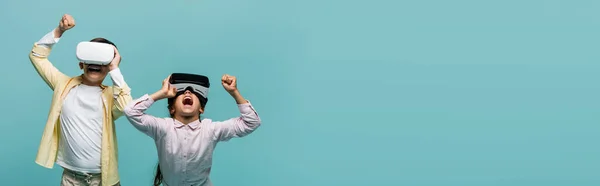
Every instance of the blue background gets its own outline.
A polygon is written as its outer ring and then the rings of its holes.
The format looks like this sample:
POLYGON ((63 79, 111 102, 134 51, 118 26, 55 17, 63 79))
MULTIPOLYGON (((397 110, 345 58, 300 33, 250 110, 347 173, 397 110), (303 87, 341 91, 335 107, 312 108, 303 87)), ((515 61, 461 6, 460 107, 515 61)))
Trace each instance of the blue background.
MULTIPOLYGON (((263 120, 263 125, 252 135, 220 144, 215 152, 211 177, 216 186, 235 185, 261 186, 350 185, 473 186, 487 185, 520 186, 585 186, 600 185, 600 159, 598 113, 600 88, 597 84, 599 66, 600 1, 535 0, 521 1, 434 0, 412 1, 384 0, 300 0, 177 0, 173 1, 133 0, 74 1, 6 0, 0 2, 2 73, 0 100, 2 124, 0 132, 0 178, 5 185, 59 185, 62 168, 46 169, 34 163, 51 98, 51 91, 38 76, 27 57, 33 43, 55 28, 64 12, 73 15, 78 26, 66 33, 55 47, 50 59, 63 72, 72 76, 81 74, 74 56, 76 43, 96 37, 105 37, 115 42, 123 56, 121 70, 132 89, 134 99, 157 90, 166 76, 172 72, 190 72, 208 75, 213 85, 205 117, 222 120, 238 115, 234 100, 221 88, 218 80, 224 72, 237 76, 241 93, 253 103, 263 120)), ((120 170, 123 185, 150 185, 157 161, 155 146, 150 138, 135 130, 124 117, 117 121, 120 170)), ((162 100, 148 111, 152 115, 167 117, 166 102, 162 100)))

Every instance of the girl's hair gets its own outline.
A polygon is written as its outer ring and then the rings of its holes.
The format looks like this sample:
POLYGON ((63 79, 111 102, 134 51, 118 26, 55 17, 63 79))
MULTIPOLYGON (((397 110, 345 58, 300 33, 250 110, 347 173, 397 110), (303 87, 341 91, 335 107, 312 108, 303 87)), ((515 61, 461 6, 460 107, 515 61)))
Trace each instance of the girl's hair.
POLYGON ((173 109, 175 97, 176 99, 178 95, 172 98, 168 98, 168 110, 171 118, 175 117, 174 116, 174 113, 171 113, 172 108, 173 109))
POLYGON ((162 184, 163 176, 160 169, 160 165, 158 163, 157 168, 156 174, 154 180, 154 184, 152 185, 157 186, 158 186, 162 184))

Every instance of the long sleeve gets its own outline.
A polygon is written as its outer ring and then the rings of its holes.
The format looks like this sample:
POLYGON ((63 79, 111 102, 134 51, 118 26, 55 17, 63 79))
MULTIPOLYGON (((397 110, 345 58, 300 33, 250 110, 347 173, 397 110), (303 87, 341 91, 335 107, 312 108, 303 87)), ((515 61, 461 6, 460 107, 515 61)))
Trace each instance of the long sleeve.
POLYGON ((127 105, 124 110, 124 113, 129 121, 135 128, 149 136, 155 139, 164 135, 165 132, 168 125, 166 120, 163 118, 159 118, 146 114, 145 111, 155 102, 149 95, 145 94, 145 95, 127 105))
POLYGON ((261 122, 260 118, 250 102, 243 104, 238 104, 238 106, 241 116, 236 118, 234 118, 221 122, 214 122, 214 132, 215 136, 218 141, 227 141, 235 137, 243 137, 251 133, 255 130, 260 126, 261 122))
POLYGON ((59 38, 55 38, 54 31, 56 30, 52 30, 52 31, 43 36, 37 43, 40 46, 47 48, 52 48, 54 44, 59 43, 57 42, 61 39, 59 38))
POLYGON ((119 68, 117 68, 109 72, 111 78, 113 82, 113 96, 115 101, 114 102, 112 110, 113 118, 113 120, 117 120, 119 117, 123 115, 124 108, 132 101, 132 97, 130 93, 131 91, 127 84, 126 83, 122 74, 119 68))
POLYGON ((55 87, 60 81, 66 81, 70 78, 68 76, 61 72, 48 60, 48 56, 50 55, 53 45, 58 42, 59 38, 55 38, 54 33, 54 30, 48 33, 37 42, 34 45, 29 55, 30 60, 32 64, 40 76, 53 91, 55 87))

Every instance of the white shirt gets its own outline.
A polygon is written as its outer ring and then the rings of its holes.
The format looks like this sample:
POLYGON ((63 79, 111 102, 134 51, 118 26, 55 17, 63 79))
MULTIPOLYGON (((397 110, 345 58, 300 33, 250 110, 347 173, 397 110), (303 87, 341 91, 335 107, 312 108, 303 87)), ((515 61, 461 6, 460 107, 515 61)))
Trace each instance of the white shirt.
POLYGON ((124 109, 124 113, 132 125, 140 131, 154 139, 158 152, 160 169, 163 175, 163 184, 167 186, 213 186, 209 177, 212 165, 212 158, 213 152, 218 142, 223 141, 227 141, 235 137, 242 137, 251 133, 260 126, 261 121, 255 110, 249 102, 245 104, 238 104, 238 106, 241 116, 220 122, 204 119, 200 123, 199 119, 189 124, 184 124, 171 118, 158 118, 144 113, 155 101, 146 94, 137 100, 132 102, 124 109))
MULTIPOLYGON (((59 148, 57 160, 57 164, 63 167, 74 171, 86 173, 100 173, 102 133, 103 121, 103 100, 101 87, 95 86, 89 86, 82 84, 71 89, 64 100, 60 117, 60 131, 59 148)), ((53 30, 38 41, 38 45, 50 48, 59 41, 59 38, 55 38, 53 30)), ((124 78, 118 68, 109 72, 114 85, 124 85, 124 78)))

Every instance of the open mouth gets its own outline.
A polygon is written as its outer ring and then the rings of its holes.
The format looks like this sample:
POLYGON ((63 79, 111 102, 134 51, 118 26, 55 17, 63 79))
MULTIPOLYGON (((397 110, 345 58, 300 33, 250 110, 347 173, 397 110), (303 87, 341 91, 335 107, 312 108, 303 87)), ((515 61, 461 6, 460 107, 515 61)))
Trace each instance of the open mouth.
POLYGON ((193 104, 193 99, 191 97, 185 96, 187 97, 184 97, 183 101, 183 105, 186 106, 192 106, 193 104))
POLYGON ((101 66, 99 65, 93 65, 91 64, 87 66, 87 68, 89 72, 101 72, 101 66))

